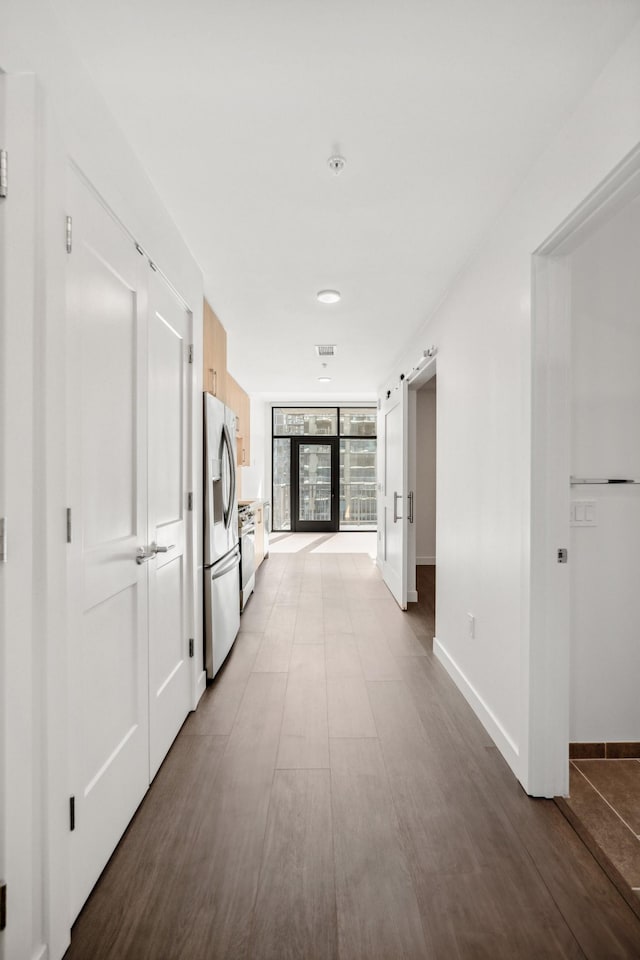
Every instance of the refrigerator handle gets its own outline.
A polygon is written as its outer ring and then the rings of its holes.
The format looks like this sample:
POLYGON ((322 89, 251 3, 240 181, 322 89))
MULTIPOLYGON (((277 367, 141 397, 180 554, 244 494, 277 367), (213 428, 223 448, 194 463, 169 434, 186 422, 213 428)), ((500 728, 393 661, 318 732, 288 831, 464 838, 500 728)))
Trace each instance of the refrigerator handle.
POLYGON ((233 519, 233 510, 236 498, 236 466, 231 439, 228 427, 225 422, 222 428, 222 445, 226 450, 229 462, 230 474, 230 480, 229 501, 227 505, 223 504, 224 520, 224 525, 227 530, 230 526, 233 519))
POLYGON ((240 554, 238 549, 236 548, 231 558, 221 566, 221 568, 213 573, 211 579, 214 580, 224 576, 240 565, 240 554))

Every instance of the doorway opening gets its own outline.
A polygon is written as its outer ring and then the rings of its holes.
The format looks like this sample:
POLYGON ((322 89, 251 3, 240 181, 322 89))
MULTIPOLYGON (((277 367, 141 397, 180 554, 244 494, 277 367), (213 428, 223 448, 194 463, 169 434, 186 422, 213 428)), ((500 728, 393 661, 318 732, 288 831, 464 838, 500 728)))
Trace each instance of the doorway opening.
POLYGON ((435 359, 414 379, 409 383, 408 402, 409 426, 409 490, 408 587, 408 612, 413 617, 419 619, 431 638, 435 636, 436 573, 437 439, 437 382, 435 359))
POLYGON ((640 909, 633 886, 640 886, 640 878, 627 876, 627 864, 640 862, 640 825, 636 822, 640 801, 640 716, 637 709, 637 677, 640 670, 640 653, 636 640, 640 622, 635 599, 640 562, 637 546, 640 534, 640 450, 636 426, 640 409, 640 389, 635 362, 640 345, 640 283, 636 264, 640 235, 640 148, 632 154, 538 252, 534 260, 534 292, 535 296, 533 406, 531 643, 529 688, 531 692, 529 780, 528 793, 565 798, 558 802, 627 899, 640 909))

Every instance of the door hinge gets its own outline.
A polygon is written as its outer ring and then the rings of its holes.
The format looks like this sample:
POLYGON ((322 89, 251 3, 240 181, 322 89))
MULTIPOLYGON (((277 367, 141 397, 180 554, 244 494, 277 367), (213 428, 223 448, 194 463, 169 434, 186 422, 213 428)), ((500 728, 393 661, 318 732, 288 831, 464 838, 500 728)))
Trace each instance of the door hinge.
POLYGON ((194 358, 194 346, 193 344, 189 344, 188 349, 188 363, 192 365, 194 358))
POLYGON ((144 251, 140 244, 136 243, 135 246, 136 251, 141 255, 144 256, 144 251))
POLYGON ((69 802, 69 813, 70 827, 70 831, 75 831, 75 797, 71 795, 69 802))
POLYGON ((72 251, 72 217, 67 215, 66 220, 66 251, 69 255, 72 251))
POLYGON ((0 885, 0 931, 2 931, 6 928, 7 906, 7 886, 5 882, 0 885))
POLYGON ((559 548, 557 551, 557 563, 568 563, 568 548, 559 548))
POLYGON ((0 520, 0 563, 7 563, 7 523, 6 518, 2 517, 0 520))
POLYGON ((194 638, 189 638, 189 657, 192 658, 194 657, 194 638))
POLYGON ((69 506, 66 510, 66 541, 69 545, 72 541, 72 511, 69 506))
POLYGON ((8 194, 8 155, 7 150, 1 148, 0 153, 0 198, 5 199, 8 194))
POLYGON ((157 267, 153 261, 149 259, 149 265, 151 269, 155 272, 157 272, 157 267))
POLYGON ((187 510, 192 512, 193 508, 193 494, 192 492, 188 492, 187 497, 187 510))

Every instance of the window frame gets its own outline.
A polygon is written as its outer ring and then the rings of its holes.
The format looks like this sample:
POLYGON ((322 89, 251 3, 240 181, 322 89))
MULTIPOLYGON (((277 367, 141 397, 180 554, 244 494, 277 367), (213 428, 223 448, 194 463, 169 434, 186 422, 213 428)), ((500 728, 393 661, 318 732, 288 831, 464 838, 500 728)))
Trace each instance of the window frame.
MULTIPOLYGON (((329 442, 335 441, 338 455, 338 463, 336 469, 336 531, 340 530, 340 498, 339 453, 341 440, 375 440, 377 449, 377 416, 374 417, 375 433, 362 436, 341 432, 341 418, 342 410, 368 410, 377 415, 377 408, 374 404, 345 403, 341 404, 292 404, 271 404, 271 503, 275 504, 275 486, 274 453, 276 440, 323 440, 329 442), (302 411, 336 411, 336 434, 309 434, 275 433, 275 411, 288 409, 302 411)), ((273 533, 294 533, 293 527, 297 525, 294 514, 294 507, 297 503, 297 492, 293 490, 292 478, 294 467, 293 457, 295 444, 291 443, 290 454, 290 474, 289 485, 291 530, 273 527, 273 533)), ((275 512, 272 507, 272 523, 275 512)))

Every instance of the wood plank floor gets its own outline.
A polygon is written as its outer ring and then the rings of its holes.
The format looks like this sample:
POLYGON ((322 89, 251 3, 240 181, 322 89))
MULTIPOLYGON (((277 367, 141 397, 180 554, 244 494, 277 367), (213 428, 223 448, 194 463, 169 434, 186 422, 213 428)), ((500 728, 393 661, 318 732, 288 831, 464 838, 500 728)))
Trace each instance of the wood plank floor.
POLYGON ((301 553, 272 555, 259 570, 256 591, 242 617, 242 629, 226 665, 185 724, 144 801, 75 924, 67 960, 463 960, 555 960, 559 958, 609 960, 640 957, 640 922, 552 801, 528 799, 485 732, 432 653, 434 568, 419 568, 419 604, 405 615, 395 606, 369 556, 301 553))

